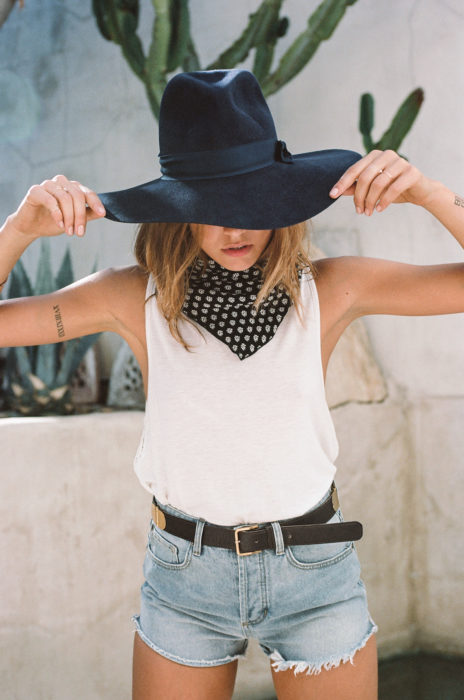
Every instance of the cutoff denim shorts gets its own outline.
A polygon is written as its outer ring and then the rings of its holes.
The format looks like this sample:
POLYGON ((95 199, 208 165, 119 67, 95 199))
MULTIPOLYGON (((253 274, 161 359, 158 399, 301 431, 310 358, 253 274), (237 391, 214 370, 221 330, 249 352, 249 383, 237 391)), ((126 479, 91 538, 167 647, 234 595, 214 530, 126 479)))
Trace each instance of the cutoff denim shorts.
MULTIPOLYGON (((365 586, 360 577, 360 566, 354 542, 346 542, 284 547, 279 522, 272 522, 276 543, 276 549, 267 549, 249 556, 239 556, 235 551, 200 544, 205 521, 187 514, 169 505, 160 504, 165 511, 197 523, 194 543, 161 530, 151 519, 143 568, 145 580, 141 588, 141 610, 132 619, 142 640, 156 652, 180 664, 196 667, 207 667, 225 664, 244 657, 250 638, 255 637, 276 671, 294 668, 294 672, 318 673, 352 660, 355 654, 378 629, 368 611, 365 586)), ((329 522, 341 522, 343 518, 340 508, 329 522)), ((314 508, 327 498, 327 493, 314 508)))

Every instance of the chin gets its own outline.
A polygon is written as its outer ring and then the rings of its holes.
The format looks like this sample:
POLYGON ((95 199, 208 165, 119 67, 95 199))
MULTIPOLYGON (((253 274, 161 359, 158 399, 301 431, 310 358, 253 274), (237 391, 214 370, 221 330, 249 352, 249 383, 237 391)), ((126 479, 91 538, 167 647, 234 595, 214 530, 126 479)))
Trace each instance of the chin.
POLYGON ((251 267, 255 264, 256 260, 254 259, 249 260, 243 259, 232 260, 226 257, 226 259, 218 261, 221 266, 228 269, 232 271, 243 271, 251 267))

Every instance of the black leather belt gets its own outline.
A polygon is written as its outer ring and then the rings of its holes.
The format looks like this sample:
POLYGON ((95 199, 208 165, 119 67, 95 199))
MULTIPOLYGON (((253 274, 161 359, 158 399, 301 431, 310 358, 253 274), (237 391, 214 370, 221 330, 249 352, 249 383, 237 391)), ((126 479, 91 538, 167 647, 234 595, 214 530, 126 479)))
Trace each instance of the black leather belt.
MULTIPOLYGON (((315 509, 301 516, 279 521, 285 546, 305 544, 316 544, 359 540, 363 535, 362 524, 356 521, 333 523, 327 523, 333 516, 339 507, 337 490, 333 482, 331 492, 327 499, 315 509)), ((235 550, 238 555, 243 556, 253 554, 268 548, 276 549, 273 527, 268 524, 258 524, 230 527, 205 523, 201 543, 206 546, 215 546, 235 550)), ((160 529, 187 540, 194 542, 196 527, 196 523, 163 511, 153 496, 152 511, 152 520, 160 529)))

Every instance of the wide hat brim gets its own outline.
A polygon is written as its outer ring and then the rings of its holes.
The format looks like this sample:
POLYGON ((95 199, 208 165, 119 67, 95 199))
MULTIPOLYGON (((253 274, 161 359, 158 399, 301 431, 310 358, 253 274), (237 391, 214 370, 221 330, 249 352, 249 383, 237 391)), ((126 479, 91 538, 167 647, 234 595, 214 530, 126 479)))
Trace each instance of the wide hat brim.
POLYGON ((212 178, 185 180, 162 177, 128 189, 98 194, 106 210, 106 219, 128 223, 167 222, 194 223, 244 229, 261 229, 282 228, 307 220, 323 211, 336 201, 328 195, 330 190, 346 170, 363 156, 354 151, 342 149, 330 149, 293 155, 291 162, 276 161, 268 166, 243 174, 212 178))

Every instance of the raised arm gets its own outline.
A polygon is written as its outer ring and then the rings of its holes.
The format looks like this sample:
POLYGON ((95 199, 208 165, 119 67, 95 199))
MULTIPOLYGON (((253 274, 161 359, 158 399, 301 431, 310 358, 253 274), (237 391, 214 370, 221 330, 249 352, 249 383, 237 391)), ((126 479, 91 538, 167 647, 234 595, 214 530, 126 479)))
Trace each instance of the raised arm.
MULTIPOLYGON (((373 258, 349 256, 320 262, 346 297, 346 316, 350 319, 369 314, 426 315, 464 312, 464 263, 455 263, 436 265, 415 265, 373 258)), ((443 224, 464 248, 464 200, 441 183, 426 177, 419 170, 392 151, 373 151, 348 169, 334 186, 330 194, 333 198, 342 195, 353 197, 357 213, 369 216, 375 211, 382 212, 392 203, 412 203, 425 208, 443 224)))
MULTIPOLYGON (((115 331, 127 338, 130 333, 124 323, 124 313, 129 318, 130 314, 121 298, 123 288, 126 298, 141 298, 140 306, 143 310, 143 282, 135 267, 122 270, 107 270, 94 274, 56 292, 42 296, 5 300, 0 302, 0 346, 36 345, 62 341, 105 330, 115 331)), ((0 230, 0 281, 4 283, 17 260, 28 246, 39 237, 60 235, 66 231, 70 235, 84 236, 86 223, 104 215, 105 211, 97 195, 85 186, 59 175, 38 185, 32 186, 16 211, 9 216, 0 230)))

